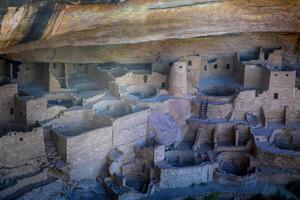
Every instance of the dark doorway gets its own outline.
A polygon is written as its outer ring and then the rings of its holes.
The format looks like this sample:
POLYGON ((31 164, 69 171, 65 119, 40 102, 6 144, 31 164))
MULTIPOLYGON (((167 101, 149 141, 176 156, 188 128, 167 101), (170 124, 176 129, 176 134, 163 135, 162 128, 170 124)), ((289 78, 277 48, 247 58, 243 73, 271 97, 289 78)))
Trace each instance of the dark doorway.
POLYGON ((12 77, 10 78, 15 79, 19 78, 18 77, 19 68, 17 64, 15 63, 12 64, 12 68, 11 71, 12 69, 11 75, 12 73, 12 77))

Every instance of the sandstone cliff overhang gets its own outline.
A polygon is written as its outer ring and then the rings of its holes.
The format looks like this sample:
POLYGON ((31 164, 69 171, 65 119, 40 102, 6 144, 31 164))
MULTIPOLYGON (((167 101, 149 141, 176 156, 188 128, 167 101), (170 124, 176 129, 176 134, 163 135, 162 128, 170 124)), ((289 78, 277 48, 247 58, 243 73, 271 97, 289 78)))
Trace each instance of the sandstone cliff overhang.
POLYGON ((255 0, 251 1, 241 0, 237 1, 231 0, 190 0, 186 1, 172 0, 132 0, 116 3, 102 3, 106 1, 77 1, 57 0, 55 1, 34 1, 30 3, 23 1, 16 3, 2 3, 0 15, 1 26, 0 41, 0 53, 21 52, 27 50, 68 46, 87 46, 138 43, 176 38, 192 38, 205 36, 257 32, 264 32, 297 33, 300 29, 299 11, 300 7, 300 2, 296 0, 283 1, 279 0, 271 0, 263 1, 255 0), (79 4, 70 4, 75 2, 79 4))

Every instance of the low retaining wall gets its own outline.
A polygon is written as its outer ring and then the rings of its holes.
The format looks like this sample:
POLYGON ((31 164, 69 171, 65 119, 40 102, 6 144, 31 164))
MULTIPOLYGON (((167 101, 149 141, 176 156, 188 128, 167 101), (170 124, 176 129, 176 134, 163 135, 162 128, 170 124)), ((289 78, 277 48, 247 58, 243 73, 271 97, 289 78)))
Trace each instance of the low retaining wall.
POLYGON ((161 165, 156 167, 156 170, 160 177, 160 188, 164 189, 166 188, 187 187, 196 184, 211 182, 213 179, 213 174, 214 170, 218 167, 218 163, 213 163, 208 162, 198 165, 182 167, 174 167, 161 165))

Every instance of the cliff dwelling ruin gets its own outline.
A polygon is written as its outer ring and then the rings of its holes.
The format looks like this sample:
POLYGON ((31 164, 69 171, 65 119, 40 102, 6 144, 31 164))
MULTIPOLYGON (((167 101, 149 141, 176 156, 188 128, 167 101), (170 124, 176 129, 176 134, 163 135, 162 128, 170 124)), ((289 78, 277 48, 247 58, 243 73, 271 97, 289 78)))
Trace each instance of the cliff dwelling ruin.
POLYGON ((300 199, 300 0, 252 0, 185 0, 59 0, 51 1, 42 0, 38 1, 4 1, 0 3, 0 200, 80 200, 99 199, 130 200, 141 199, 148 200, 277 199, 300 199))

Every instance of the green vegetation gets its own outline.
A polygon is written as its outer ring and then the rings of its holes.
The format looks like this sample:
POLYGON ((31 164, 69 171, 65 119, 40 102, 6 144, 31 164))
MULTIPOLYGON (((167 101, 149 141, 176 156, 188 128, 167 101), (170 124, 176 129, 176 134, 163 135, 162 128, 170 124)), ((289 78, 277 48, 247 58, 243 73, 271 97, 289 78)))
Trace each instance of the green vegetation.
POLYGON ((214 192, 209 194, 205 196, 204 196, 203 200, 216 200, 220 197, 221 193, 219 192, 214 192))

